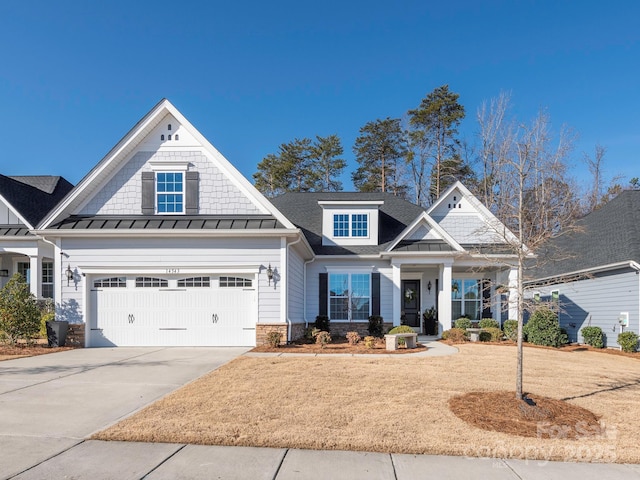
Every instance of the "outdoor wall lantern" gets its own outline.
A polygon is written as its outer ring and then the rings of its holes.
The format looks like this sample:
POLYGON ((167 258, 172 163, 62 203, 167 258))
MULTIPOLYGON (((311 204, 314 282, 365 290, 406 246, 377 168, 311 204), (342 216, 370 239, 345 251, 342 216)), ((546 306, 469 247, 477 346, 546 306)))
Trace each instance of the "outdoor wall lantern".
POLYGON ((270 264, 270 262, 266 272, 268 279, 268 284, 270 287, 270 282, 272 281, 274 274, 273 270, 270 264))
POLYGON ((432 284, 430 280, 429 279, 427 286, 428 293, 430 293, 432 288, 432 284))
POLYGON ((9 273, 7 269, 1 269, 0 272, 0 277, 8 277, 9 275, 9 273))
POLYGON ((68 286, 69 286, 69 282, 74 278, 74 273, 71 269, 69 263, 68 266, 65 272, 68 286))

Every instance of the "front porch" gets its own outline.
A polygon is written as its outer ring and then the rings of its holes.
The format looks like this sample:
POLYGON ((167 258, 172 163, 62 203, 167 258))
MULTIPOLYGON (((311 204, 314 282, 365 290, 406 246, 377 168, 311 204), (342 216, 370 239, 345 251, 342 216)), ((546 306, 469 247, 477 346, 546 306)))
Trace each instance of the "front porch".
MULTIPOLYGON (((509 318, 515 318, 515 312, 510 313, 509 294, 505 294, 499 286, 504 285, 514 286, 518 270, 490 265, 483 266, 457 265, 452 260, 426 263, 419 263, 415 259, 406 262, 393 259, 392 264, 393 296, 393 325, 409 325, 418 333, 433 336, 441 336, 442 332, 452 328, 454 320, 464 316, 477 321, 483 318, 494 318, 500 325, 509 318)), ((511 290, 512 299, 515 293, 511 290)))
POLYGON ((14 274, 20 273, 25 279, 30 288, 31 293, 38 299, 49 298, 54 298, 54 263, 52 252, 48 252, 49 256, 42 253, 42 249, 35 246, 0 246, 0 288, 3 288, 14 274))

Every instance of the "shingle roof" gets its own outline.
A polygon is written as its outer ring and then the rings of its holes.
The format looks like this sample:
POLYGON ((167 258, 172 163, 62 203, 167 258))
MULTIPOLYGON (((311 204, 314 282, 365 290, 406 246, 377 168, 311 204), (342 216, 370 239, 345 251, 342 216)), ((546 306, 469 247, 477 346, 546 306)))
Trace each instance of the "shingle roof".
POLYGON ((376 254, 386 249, 391 242, 412 222, 422 213, 424 209, 403 199, 387 193, 363 192, 343 192, 305 193, 291 192, 272 199, 272 203, 293 223, 302 230, 309 244, 316 255, 376 254), (367 246, 322 246, 322 207, 318 205, 318 201, 380 201, 384 201, 379 210, 379 245, 367 246))
POLYGON ((599 209, 589 214, 576 223, 581 230, 568 234, 559 236, 551 241, 543 254, 539 252, 538 257, 544 259, 552 258, 554 261, 546 262, 530 272, 533 278, 543 278, 629 261, 640 262, 640 191, 625 191, 599 209))
POLYGON ((19 176, 13 177, 0 175, 0 195, 15 208, 22 217, 34 227, 41 221, 44 217, 74 186, 61 176, 19 176))
POLYGON ((275 229, 284 228, 282 224, 272 216, 266 215, 222 216, 160 216, 156 215, 150 216, 115 216, 99 215, 97 216, 71 216, 48 228, 60 230, 101 230, 105 229, 124 230, 169 230, 173 229, 196 230, 218 230, 275 229))

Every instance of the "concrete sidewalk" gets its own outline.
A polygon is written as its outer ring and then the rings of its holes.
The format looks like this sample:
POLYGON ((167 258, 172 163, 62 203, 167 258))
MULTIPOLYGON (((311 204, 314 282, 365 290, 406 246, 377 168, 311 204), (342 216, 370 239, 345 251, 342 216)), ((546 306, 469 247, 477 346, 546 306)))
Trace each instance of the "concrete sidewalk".
POLYGON ((195 479, 302 480, 330 479, 335 480, 489 479, 506 480, 598 480, 604 479, 640 480, 640 465, 569 463, 419 455, 261 448, 89 441, 85 441, 54 457, 18 475, 9 478, 27 480, 70 478, 78 480, 146 479, 151 480, 195 479))

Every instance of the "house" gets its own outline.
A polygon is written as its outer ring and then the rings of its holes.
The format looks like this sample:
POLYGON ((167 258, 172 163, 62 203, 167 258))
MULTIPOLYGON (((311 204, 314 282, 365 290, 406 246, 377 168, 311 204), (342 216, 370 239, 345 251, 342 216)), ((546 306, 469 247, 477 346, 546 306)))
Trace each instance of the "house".
POLYGON ((66 179, 56 176, 10 176, 0 175, 0 289, 15 272, 23 275, 30 287, 31 292, 38 298, 53 298, 53 271, 54 247, 46 238, 34 235, 33 230, 43 218, 73 187, 66 179))
POLYGON ((59 319, 85 324, 86 346, 200 345, 249 346, 259 343, 272 330, 280 330, 288 340, 302 337, 305 327, 319 315, 331 316, 333 332, 366 331, 369 315, 381 315, 388 325, 407 324, 424 331, 422 312, 432 306, 438 308, 438 325, 430 333, 441 334, 458 316, 507 318, 505 296, 496 291, 497 284, 513 284, 517 271, 497 232, 504 229, 490 212, 460 183, 454 184, 427 210, 385 193, 290 193, 269 201, 251 185, 167 99, 160 101, 113 148, 29 233, 50 250, 47 257, 53 261, 53 294, 59 319))
POLYGON ((584 343, 580 330, 586 326, 598 326, 604 331, 606 346, 617 347, 617 335, 623 331, 633 331, 640 334, 640 240, 637 232, 640 221, 640 191, 629 190, 623 192, 606 204, 578 221, 578 227, 574 232, 559 236, 550 243, 547 257, 554 259, 532 270, 531 276, 534 280, 526 282, 529 297, 555 304, 561 326, 566 329, 570 341, 584 343))

